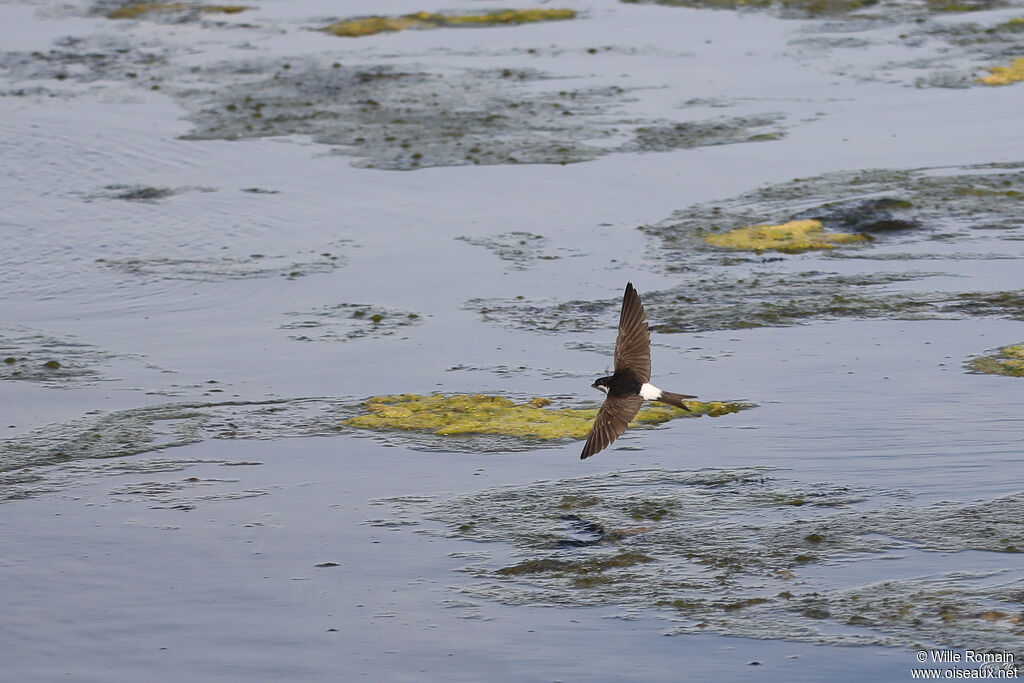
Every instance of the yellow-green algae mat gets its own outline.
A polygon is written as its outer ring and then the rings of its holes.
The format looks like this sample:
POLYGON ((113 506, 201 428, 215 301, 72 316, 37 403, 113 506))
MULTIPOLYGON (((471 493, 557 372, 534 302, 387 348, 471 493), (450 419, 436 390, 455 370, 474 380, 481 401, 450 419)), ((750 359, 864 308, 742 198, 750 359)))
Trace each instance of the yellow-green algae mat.
POLYGON ((838 245, 863 242, 870 239, 864 235, 854 233, 826 232, 820 220, 796 220, 777 225, 758 225, 740 228, 727 232, 708 235, 703 239, 709 244, 719 247, 742 250, 763 251, 769 250, 790 253, 795 253, 818 249, 831 249, 838 245))
POLYGON ((1012 60, 1009 66, 1001 66, 988 68, 990 75, 978 79, 979 82, 989 85, 997 86, 1002 85, 1008 85, 1015 82, 1024 81, 1024 57, 1019 57, 1012 60))
MULTIPOLYGON (((588 434, 598 409, 549 408, 551 399, 537 398, 518 404, 505 397, 489 395, 427 395, 403 394, 371 397, 364 403, 365 413, 344 420, 343 425, 376 430, 417 430, 444 436, 482 434, 538 439, 584 438, 588 434)), ((738 403, 687 401, 690 413, 661 403, 641 409, 633 424, 658 424, 680 417, 709 415, 713 417, 736 412, 747 406, 738 403)))
POLYGON ((445 500, 408 496, 374 501, 381 513, 368 524, 415 529, 419 533, 472 542, 471 551, 452 556, 466 557, 465 578, 455 589, 467 597, 464 617, 475 617, 472 600, 492 600, 512 605, 603 607, 609 616, 656 615, 666 620, 668 633, 705 633, 842 645, 879 645, 916 649, 937 645, 1024 654, 1024 492, 974 502, 922 501, 906 490, 792 480, 769 468, 749 468, 688 470, 628 470, 491 488, 445 500))
POLYGON ((967 363, 968 369, 978 373, 995 374, 1018 377, 1024 377, 1024 343, 1002 347, 991 354, 972 358, 967 363))
POLYGON ((135 18, 149 13, 195 11, 206 13, 212 13, 233 14, 242 12, 251 8, 240 5, 204 5, 196 3, 174 2, 166 3, 133 3, 124 5, 117 9, 110 12, 105 16, 111 19, 126 19, 135 18))
POLYGON ((322 28, 323 31, 342 37, 360 37, 385 32, 393 32, 414 28, 459 27, 510 25, 546 21, 572 19, 576 16, 576 11, 569 9, 530 9, 497 11, 479 14, 449 14, 421 12, 396 17, 372 16, 343 20, 322 28))

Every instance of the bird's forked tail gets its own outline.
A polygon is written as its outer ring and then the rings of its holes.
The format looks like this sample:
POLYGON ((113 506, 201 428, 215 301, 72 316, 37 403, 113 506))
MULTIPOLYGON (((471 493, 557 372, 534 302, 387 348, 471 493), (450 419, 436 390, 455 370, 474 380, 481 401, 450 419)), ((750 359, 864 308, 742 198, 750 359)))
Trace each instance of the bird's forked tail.
POLYGON ((689 412, 690 409, 684 404, 684 399, 689 399, 696 398, 695 396, 685 395, 664 391, 662 391, 660 397, 654 400, 680 408, 689 412))

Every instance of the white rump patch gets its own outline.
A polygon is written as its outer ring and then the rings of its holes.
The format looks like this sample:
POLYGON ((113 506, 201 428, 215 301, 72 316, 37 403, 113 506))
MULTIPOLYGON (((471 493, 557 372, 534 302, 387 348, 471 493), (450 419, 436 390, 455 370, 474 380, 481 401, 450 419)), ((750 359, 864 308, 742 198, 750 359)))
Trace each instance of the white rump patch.
POLYGON ((644 383, 641 387, 640 394, 644 399, 650 401, 659 399, 662 395, 663 391, 649 383, 644 383))

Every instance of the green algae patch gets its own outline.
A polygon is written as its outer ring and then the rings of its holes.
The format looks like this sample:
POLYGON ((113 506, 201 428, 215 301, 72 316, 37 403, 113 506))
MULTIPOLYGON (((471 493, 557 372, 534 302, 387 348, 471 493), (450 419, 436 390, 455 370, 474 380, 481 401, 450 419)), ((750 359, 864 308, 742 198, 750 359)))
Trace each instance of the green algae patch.
POLYGON ((206 13, 236 14, 251 8, 240 5, 204 5, 192 3, 176 2, 169 3, 136 3, 128 4, 110 12, 106 16, 111 19, 132 19, 151 13, 194 11, 206 13))
POLYGON ((969 370, 976 373, 993 374, 1017 377, 1024 377, 1024 343, 1002 347, 992 354, 971 358, 966 364, 969 370))
MULTIPOLYGON (((373 397, 367 400, 364 406, 367 413, 346 419, 343 424, 353 427, 376 430, 406 430, 423 431, 443 436, 484 434, 541 439, 585 438, 589 432, 598 409, 549 408, 550 399, 538 398, 519 404, 505 397, 486 395, 428 395, 403 394, 373 397)), ((737 403, 689 401, 690 413, 664 404, 642 408, 633 424, 659 424, 678 417, 707 415, 717 416, 739 411, 743 406, 737 403)))
POLYGON ((783 224, 775 225, 764 224, 736 229, 728 232, 708 235, 703 239, 709 244, 719 247, 760 252, 769 250, 787 253, 795 253, 818 249, 831 249, 838 245, 863 242, 869 239, 864 235, 852 233, 826 232, 821 222, 816 220, 795 220, 783 224))
POLYGON ((323 28, 324 32, 343 37, 359 37, 387 32, 395 32, 411 28, 424 28, 511 25, 544 21, 563 20, 575 18, 576 12, 570 9, 530 9, 528 10, 509 10, 467 15, 420 12, 397 17, 371 16, 340 21, 323 28))
POLYGON ((993 86, 1008 85, 1015 82, 1024 81, 1024 57, 1019 57, 1012 60, 1009 66, 1001 66, 988 68, 990 75, 978 79, 979 82, 993 86))

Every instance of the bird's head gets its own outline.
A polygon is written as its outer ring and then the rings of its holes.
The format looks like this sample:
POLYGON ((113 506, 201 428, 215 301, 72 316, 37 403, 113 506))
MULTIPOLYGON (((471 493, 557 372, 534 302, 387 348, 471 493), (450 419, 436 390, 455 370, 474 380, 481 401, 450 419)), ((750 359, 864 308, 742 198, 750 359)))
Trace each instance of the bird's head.
POLYGON ((611 382, 611 377, 603 377, 596 380, 591 386, 601 391, 606 394, 608 393, 611 382))

